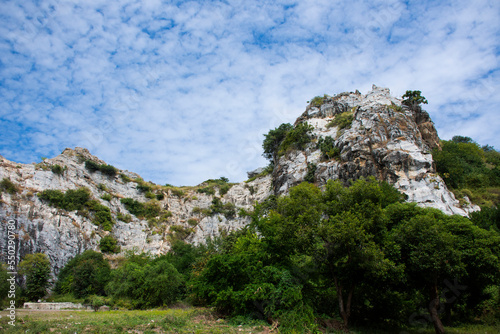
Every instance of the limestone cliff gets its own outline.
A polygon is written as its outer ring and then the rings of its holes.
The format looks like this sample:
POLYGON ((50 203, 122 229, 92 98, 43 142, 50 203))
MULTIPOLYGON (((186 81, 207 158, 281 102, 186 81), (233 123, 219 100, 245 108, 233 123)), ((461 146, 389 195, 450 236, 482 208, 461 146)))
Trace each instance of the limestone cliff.
POLYGON ((373 176, 380 180, 384 180, 393 185, 408 196, 409 201, 415 202, 424 207, 435 207, 449 214, 467 215, 471 210, 478 210, 476 206, 461 207, 434 169, 431 150, 439 146, 439 138, 428 113, 421 109, 413 110, 403 105, 401 100, 390 95, 389 89, 374 86, 365 96, 358 92, 352 93, 342 93, 332 97, 325 96, 318 107, 311 103, 306 110, 297 120, 295 124, 306 122, 311 125, 314 139, 304 150, 291 150, 281 156, 276 164, 273 175, 273 186, 276 194, 286 193, 290 187, 303 182, 309 170, 314 167, 314 182, 320 186, 330 179, 338 179, 347 184, 349 180, 362 177, 373 176), (331 136, 339 155, 335 158, 325 159, 316 142, 331 136), (352 120, 348 127, 341 129, 332 121, 341 114, 350 116, 352 120))
POLYGON ((359 92, 325 96, 320 103, 311 103, 303 114, 297 119, 296 124, 306 122, 312 126, 313 140, 304 150, 291 150, 280 156, 271 175, 257 177, 251 181, 228 185, 224 191, 218 186, 203 184, 196 187, 175 188, 149 184, 153 192, 144 192, 144 182, 137 174, 122 170, 111 176, 99 171, 91 171, 85 167, 85 161, 92 161, 99 165, 105 163, 82 148, 66 149, 61 155, 38 164, 19 164, 0 157, 0 179, 9 179, 19 190, 15 193, 2 192, 0 206, 0 248, 5 250, 7 220, 14 218, 17 222, 17 259, 29 253, 40 252, 48 255, 56 274, 70 258, 87 249, 99 250, 100 239, 109 234, 114 236, 123 251, 130 250, 159 254, 168 252, 173 235, 192 243, 199 243, 222 232, 240 228, 249 223, 249 218, 239 209, 252 210, 254 204, 263 200, 273 193, 284 194, 293 186, 304 181, 308 172, 318 186, 322 186, 330 179, 339 179, 347 183, 350 179, 371 176, 387 181, 408 195, 408 200, 426 207, 435 207, 447 213, 466 215, 477 207, 460 207, 458 202, 435 171, 430 150, 439 146, 439 139, 429 115, 424 110, 411 110, 401 104, 401 100, 391 96, 389 89, 375 87, 364 96, 359 92), (92 223, 92 216, 78 211, 67 211, 50 206, 36 195, 48 189, 65 191, 82 187, 88 188, 93 198, 109 208, 115 222, 110 232, 92 223), (161 208, 163 216, 146 219, 131 215, 129 219, 123 219, 129 212, 122 202, 121 198, 130 198, 143 203, 150 202, 153 196, 161 208), (327 137, 331 137, 338 155, 326 159, 316 144, 327 137), (341 129, 331 122, 342 113, 351 117, 350 125, 341 129), (214 210, 214 203, 231 208, 231 214, 214 210), (63 169, 53 172, 55 164, 63 169))
POLYGON ((127 222, 120 220, 120 214, 125 215, 129 213, 119 199, 130 198, 143 203, 150 201, 147 194, 139 188, 143 182, 137 174, 120 169, 115 176, 109 176, 97 171, 91 172, 85 166, 85 161, 90 160, 100 164, 105 163, 93 156, 85 148, 74 149, 67 149, 60 155, 52 159, 46 159, 40 164, 19 164, 0 157, 0 179, 8 178, 18 187, 18 193, 12 194, 3 191, 0 206, 0 249, 4 250, 7 242, 6 222, 11 218, 17 221, 17 240, 18 260, 28 253, 42 252, 48 255, 56 273, 60 270, 69 259, 87 249, 99 250, 99 243, 101 238, 111 233, 117 239, 122 251, 130 250, 160 254, 169 251, 171 236, 180 230, 186 240, 192 243, 201 243, 208 237, 218 236, 223 231, 228 231, 240 228, 249 222, 249 217, 237 214, 239 209, 252 210, 254 204, 266 198, 270 194, 271 176, 262 177, 247 183, 235 184, 222 196, 218 187, 212 187, 213 195, 197 191, 203 188, 203 184, 198 187, 188 187, 181 189, 153 185, 155 194, 161 194, 159 204, 163 212, 168 212, 168 219, 142 219, 130 214, 131 221, 127 222), (83 187, 89 189, 93 199, 110 208, 111 214, 115 222, 111 232, 106 231, 92 223, 92 217, 75 210, 70 212, 50 206, 36 195, 44 190, 50 189, 65 191, 83 187), (215 197, 220 198, 221 204, 234 203, 235 214, 227 218, 224 214, 212 213, 210 208, 215 197), (64 170, 61 174, 54 173, 50 167, 55 165, 61 166, 64 170), (112 198, 108 201, 100 198, 107 194, 112 198))

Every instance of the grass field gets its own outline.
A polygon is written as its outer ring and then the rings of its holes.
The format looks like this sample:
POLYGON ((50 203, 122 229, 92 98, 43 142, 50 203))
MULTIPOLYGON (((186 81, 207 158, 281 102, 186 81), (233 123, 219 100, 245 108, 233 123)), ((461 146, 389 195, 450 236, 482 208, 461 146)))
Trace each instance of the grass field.
POLYGON ((142 311, 109 311, 103 312, 81 311, 60 311, 16 310, 16 326, 14 327, 8 324, 7 311, 0 312, 0 333, 92 333, 212 333, 269 333, 269 329, 265 323, 259 323, 240 325, 228 322, 222 319, 217 319, 210 310, 199 308, 189 308, 185 309, 152 310, 142 311))
MULTIPOLYGON (((131 333, 135 334, 148 333, 243 333, 279 333, 278 329, 274 328, 266 323, 257 321, 250 323, 240 324, 236 321, 229 321, 217 318, 210 309, 189 307, 164 310, 128 311, 108 311, 100 312, 67 310, 59 311, 45 311, 17 309, 15 327, 8 324, 9 320, 5 311, 0 312, 0 333, 131 333)), ((457 328, 446 328, 446 332, 452 334, 495 334, 500 333, 500 326, 474 325, 464 325, 457 328)), ((387 333, 402 334, 434 334, 434 328, 430 325, 423 329, 384 331, 369 329, 352 329, 349 333, 356 334, 372 333, 377 334, 387 333)), ((333 330, 324 330, 316 333, 341 333, 333 330)))

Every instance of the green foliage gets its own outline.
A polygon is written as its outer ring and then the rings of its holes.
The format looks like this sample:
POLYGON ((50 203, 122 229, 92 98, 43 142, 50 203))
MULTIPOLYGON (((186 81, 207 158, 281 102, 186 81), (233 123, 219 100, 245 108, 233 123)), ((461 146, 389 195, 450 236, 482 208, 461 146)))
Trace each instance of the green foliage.
POLYGON ((156 196, 153 192, 149 191, 147 191, 144 195, 145 197, 149 199, 153 199, 157 197, 156 196))
POLYGON ((312 126, 305 122, 296 125, 294 128, 287 132, 285 137, 279 146, 278 155, 286 154, 285 153, 290 150, 301 150, 305 149, 305 146, 312 141, 311 131, 314 130, 312 126))
POLYGON ((351 111, 347 112, 345 112, 335 115, 334 119, 327 124, 326 127, 329 128, 335 126, 337 127, 339 131, 350 128, 354 119, 354 113, 351 111))
POLYGON ((130 214, 124 214, 120 212, 120 213, 117 214, 117 219, 126 223, 130 223, 132 220, 132 218, 130 214))
POLYGON ((120 267, 113 271, 111 280, 105 290, 114 298, 120 298, 129 299, 134 308, 146 308, 159 307, 171 304, 180 298, 179 290, 183 283, 182 276, 168 260, 166 256, 161 256, 153 260, 144 257, 134 258, 130 258, 120 267))
POLYGON ((304 177, 304 181, 310 183, 314 183, 315 179, 315 174, 317 167, 317 165, 312 163, 308 163, 308 168, 306 176, 304 177))
POLYGON ((100 250, 104 253, 111 253, 115 254, 120 252, 120 247, 117 243, 117 241, 113 236, 109 235, 106 236, 102 238, 101 239, 99 244, 100 250))
POLYGON ((8 178, 3 178, 1 182, 0 180, 0 189, 3 193, 4 192, 8 193, 12 195, 18 192, 19 191, 16 185, 8 178))
POLYGON ((420 107, 420 104, 427 104, 428 102, 425 97, 421 96, 421 91, 413 91, 407 90, 405 94, 401 97, 403 97, 402 104, 403 104, 415 110, 420 107))
POLYGON ((92 173, 100 170, 100 165, 97 163, 91 160, 86 160, 85 163, 85 167, 92 173))
POLYGON ((106 231, 111 231, 114 222, 112 218, 110 210, 107 206, 103 205, 97 200, 90 200, 85 203, 85 205, 88 209, 94 213, 93 221, 92 222, 96 225, 100 226, 106 231))
POLYGON ((132 181, 132 179, 126 175, 124 174, 120 174, 120 176, 123 182, 127 183, 132 181))
POLYGON ((170 228, 171 233, 172 231, 172 236, 174 241, 179 240, 183 240, 187 238, 193 231, 191 228, 180 225, 172 225, 170 228))
POLYGON ((216 190, 214 189, 218 188, 219 190, 219 194, 222 196, 228 192, 229 190, 234 184, 228 183, 228 179, 224 177, 222 177, 218 179, 210 179, 203 182, 202 184, 204 187, 196 189, 198 193, 203 193, 211 196, 215 195, 216 190))
POLYGON ((55 165, 51 165, 51 170, 54 174, 61 175, 62 175, 67 168, 66 165, 64 168, 61 166, 57 164, 53 164, 55 165))
POLYGON ((500 204, 500 153, 486 146, 486 151, 468 137, 455 136, 451 141, 441 141, 441 150, 435 148, 432 153, 436 166, 437 171, 449 187, 453 189, 459 198, 464 195, 467 194, 473 202, 480 205, 490 206, 500 204))
POLYGON ((320 108, 323 103, 324 105, 325 100, 329 97, 325 93, 323 97, 319 96, 314 97, 310 102, 310 105, 316 107, 320 108))
POLYGON ((225 216, 226 218, 230 219, 235 217, 236 213, 236 208, 234 204, 230 202, 223 204, 220 198, 216 197, 214 197, 210 206, 210 215, 221 214, 225 216))
POLYGON ((143 181, 139 181, 137 186, 137 190, 138 190, 143 193, 146 193, 151 192, 152 189, 150 184, 147 183, 143 181))
POLYGON ((12 277, 9 275, 5 264, 1 263, 0 264, 0 307, 2 307, 2 301, 6 298, 7 298, 10 286, 10 282, 6 280, 12 277))
POLYGON ((481 210, 470 213, 470 219, 475 225, 487 230, 493 230, 500 233, 500 207, 481 207, 481 210))
POLYGON ((322 154, 322 159, 324 160, 337 159, 340 157, 340 149, 337 147, 335 147, 335 141, 332 137, 328 136, 324 137, 320 137, 317 143, 317 148, 321 150, 322 154))
POLYGON ((89 295, 85 300, 85 304, 90 305, 95 312, 98 311, 99 308, 105 305, 106 305, 106 300, 104 297, 96 295, 89 295))
POLYGON ((49 203, 49 205, 53 206, 69 211, 77 210, 81 210, 85 208, 86 203, 90 200, 90 191, 86 188, 80 188, 75 190, 72 189, 68 190, 64 193, 58 190, 54 190, 48 189, 41 192, 38 195, 40 199, 49 203))
POLYGON ((138 217, 145 218, 152 218, 156 217, 160 215, 162 211, 161 207, 158 201, 154 200, 144 203, 135 200, 131 198, 124 198, 120 200, 125 206, 128 211, 132 214, 138 217))
MULTIPOLYGON (((99 164, 91 160, 86 160, 85 163, 85 167, 92 173, 98 171, 99 171, 103 174, 110 176, 114 176, 117 174, 117 170, 114 166, 105 164, 99 164)), ((123 180, 123 175, 122 178, 123 180)))
POLYGON ((22 294, 30 301, 37 301, 45 296, 49 286, 50 270, 50 262, 47 256, 41 253, 27 254, 24 259, 19 264, 18 269, 20 274, 26 277, 25 287, 22 294))
POLYGON ((292 124, 286 123, 282 123, 279 127, 269 131, 265 136, 263 143, 263 149, 264 151, 263 156, 272 162, 275 162, 279 149, 281 143, 285 138, 288 132, 290 132, 293 128, 292 124))
POLYGON ((396 112, 402 112, 402 107, 397 105, 392 102, 390 103, 392 104, 387 106, 389 110, 392 110, 396 112))
POLYGON ((112 196, 111 194, 107 193, 105 195, 104 193, 101 197, 101 199, 102 199, 109 202, 110 201, 111 201, 113 197, 112 196))
POLYGON ((54 289, 56 293, 62 294, 66 294, 70 293, 79 298, 85 297, 91 295, 105 295, 104 288, 109 280, 111 270, 108 262, 104 259, 102 254, 91 250, 88 250, 72 258, 60 271, 54 289))

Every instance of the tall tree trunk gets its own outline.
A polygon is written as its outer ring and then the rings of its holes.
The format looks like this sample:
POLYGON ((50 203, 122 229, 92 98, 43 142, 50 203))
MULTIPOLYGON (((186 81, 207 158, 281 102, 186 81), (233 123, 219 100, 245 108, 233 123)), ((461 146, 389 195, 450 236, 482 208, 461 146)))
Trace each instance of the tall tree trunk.
POLYGON ((352 299, 354 287, 354 285, 352 285, 348 293, 347 302, 345 306, 344 304, 343 293, 342 294, 343 287, 339 284, 336 276, 334 276, 334 280, 337 292, 337 295, 339 304, 340 314, 343 320, 343 324, 346 330, 348 328, 351 306, 352 299))
POLYGON ((429 311, 434 327, 436 334, 444 334, 445 332, 443 325, 439 317, 438 310, 440 305, 438 289, 437 280, 436 278, 433 283, 430 287, 430 293, 431 301, 429 305, 429 311))

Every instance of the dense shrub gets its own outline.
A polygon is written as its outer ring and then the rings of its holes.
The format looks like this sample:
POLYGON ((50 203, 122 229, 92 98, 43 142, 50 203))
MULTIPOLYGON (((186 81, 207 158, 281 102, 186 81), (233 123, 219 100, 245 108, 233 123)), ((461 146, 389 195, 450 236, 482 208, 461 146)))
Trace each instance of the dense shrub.
POLYGON ((70 293, 79 298, 85 297, 91 295, 105 295, 104 289, 110 278, 111 269, 109 263, 105 260, 102 254, 91 250, 88 250, 72 258, 60 271, 54 289, 56 293, 62 294, 66 294, 70 293))
POLYGON ((316 147, 321 150, 322 154, 322 158, 323 160, 327 160, 337 158, 339 158, 340 154, 340 150, 339 148, 335 146, 335 141, 332 137, 328 136, 324 137, 320 137, 319 139, 316 147))
POLYGON ((18 192, 18 189, 16 185, 8 178, 3 178, 1 182, 0 180, 0 189, 3 193, 4 192, 11 194, 14 194, 18 192))
POLYGON ((113 236, 109 235, 105 236, 106 237, 101 238, 99 246, 101 251, 104 253, 119 253, 120 251, 120 247, 117 243, 117 241, 113 236))
POLYGON ((159 203, 155 200, 145 203, 140 202, 130 198, 124 198, 120 200, 125 206, 128 211, 132 214, 138 217, 147 218, 153 218, 160 215, 161 211, 161 207, 159 203))
POLYGON ((92 173, 98 171, 99 171, 104 174, 110 176, 114 176, 117 174, 117 170, 114 166, 105 164, 99 164, 91 160, 86 160, 85 163, 85 167, 92 173))
POLYGON ((220 198, 216 197, 214 197, 210 206, 211 213, 212 215, 217 214, 221 214, 225 216, 225 217, 229 219, 233 218, 236 214, 236 208, 234 204, 229 202, 224 204, 222 202, 220 198))
POLYGON ((61 175, 63 174, 66 169, 66 167, 63 168, 63 167, 57 164, 53 164, 55 165, 51 165, 51 170, 54 174, 61 175))
POLYGON ((89 211, 93 213, 93 223, 101 227, 105 230, 110 231, 114 223, 111 214, 110 209, 96 200, 91 200, 90 191, 86 188, 80 188, 76 190, 69 189, 64 193, 58 190, 45 190, 39 193, 38 195, 41 200, 46 201, 51 205, 68 211, 78 210, 83 213, 89 211))
POLYGON ((352 111, 348 112, 344 112, 336 115, 333 120, 328 123, 326 127, 329 128, 335 126, 337 127, 339 131, 350 128, 352 124, 354 118, 353 113, 352 111))
POLYGON ((285 153, 289 150, 293 149, 297 150, 301 150, 305 149, 306 145, 311 142, 312 139, 311 132, 314 128, 312 126, 305 122, 297 124, 293 129, 287 132, 285 137, 281 143, 279 147, 279 153, 280 155, 285 153))
POLYGON ((164 255, 152 260, 146 257, 135 257, 129 258, 123 265, 112 272, 112 278, 106 288, 107 293, 115 298, 129 299, 134 308, 148 308, 166 306, 171 304, 180 298, 180 288, 183 283, 183 277, 168 260, 164 255))

